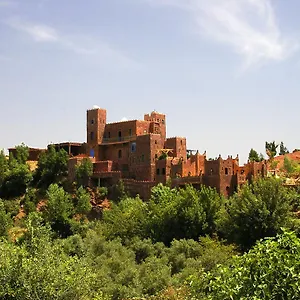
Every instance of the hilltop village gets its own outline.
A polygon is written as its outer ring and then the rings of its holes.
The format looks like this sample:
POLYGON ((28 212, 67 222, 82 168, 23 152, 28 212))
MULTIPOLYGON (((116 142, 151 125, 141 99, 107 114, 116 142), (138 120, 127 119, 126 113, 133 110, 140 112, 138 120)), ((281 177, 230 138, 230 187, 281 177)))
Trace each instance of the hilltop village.
MULTIPOLYGON (((260 176, 266 176, 268 167, 267 161, 255 162, 249 162, 243 166, 239 166, 239 158, 230 156, 224 160, 221 156, 213 160, 207 158, 205 153, 201 154, 197 151, 192 151, 187 149, 186 137, 166 137, 166 115, 155 111, 144 115, 144 120, 129 120, 111 123, 107 123, 107 111, 99 107, 87 110, 87 121, 86 125, 87 135, 87 141, 83 143, 74 143, 70 142, 54 144, 56 149, 65 149, 69 155, 68 172, 70 181, 74 181, 76 166, 81 163, 83 159, 89 158, 93 164, 93 173, 90 179, 90 185, 110 187, 122 180, 125 188, 133 196, 139 194, 141 198, 146 199, 150 198, 151 188, 159 183, 169 184, 173 187, 181 187, 187 184, 191 184, 196 188, 204 185, 212 187, 225 196, 230 196, 244 183, 260 176)), ((37 162, 39 154, 46 149, 29 148, 29 162, 37 162)), ((14 152, 15 148, 10 148, 9 152, 14 152)))

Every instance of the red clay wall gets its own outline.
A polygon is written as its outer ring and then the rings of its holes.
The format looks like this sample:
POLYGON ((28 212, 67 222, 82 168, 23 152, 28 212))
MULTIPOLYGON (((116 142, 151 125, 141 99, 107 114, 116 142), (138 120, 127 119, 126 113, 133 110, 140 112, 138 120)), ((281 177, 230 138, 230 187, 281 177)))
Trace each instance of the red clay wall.
POLYGON ((186 143, 186 138, 180 137, 172 137, 174 138, 169 138, 166 140, 165 147, 168 149, 173 149, 173 152, 169 155, 173 157, 181 158, 185 161, 187 160, 186 143))
POLYGON ((93 109, 87 111, 87 154, 90 155, 91 151, 92 149, 95 153, 95 157, 98 161, 98 145, 102 143, 105 128, 106 124, 106 110, 104 109, 93 109))

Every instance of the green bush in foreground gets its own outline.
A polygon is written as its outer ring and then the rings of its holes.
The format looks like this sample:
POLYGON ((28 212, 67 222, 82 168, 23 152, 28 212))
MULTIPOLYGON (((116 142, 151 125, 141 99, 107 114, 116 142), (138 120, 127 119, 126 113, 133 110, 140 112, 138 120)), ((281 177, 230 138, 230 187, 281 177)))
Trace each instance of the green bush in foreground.
POLYGON ((270 238, 261 241, 251 250, 242 256, 234 258, 232 262, 229 266, 222 266, 200 278, 195 277, 191 278, 195 296, 199 299, 222 299, 226 300, 259 299, 300 299, 300 239, 293 233, 285 231, 280 235, 275 238, 270 238))

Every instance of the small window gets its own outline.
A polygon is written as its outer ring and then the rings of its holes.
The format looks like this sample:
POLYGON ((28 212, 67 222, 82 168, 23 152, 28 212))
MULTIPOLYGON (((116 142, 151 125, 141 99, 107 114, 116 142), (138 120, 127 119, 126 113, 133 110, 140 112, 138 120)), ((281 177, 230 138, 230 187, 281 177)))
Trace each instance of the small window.
POLYGON ((121 148, 118 152, 118 158, 122 158, 122 151, 121 148))
POLYGON ((94 132, 91 132, 90 134, 90 138, 93 142, 94 138, 94 132))
POLYGON ((122 134, 120 130, 118 133, 118 136, 120 142, 122 138, 122 134))
POLYGON ((112 137, 111 136, 110 132, 108 132, 108 138, 112 137))
POLYGON ((162 118, 162 124, 166 123, 165 122, 164 118, 163 120, 162 118))
POLYGON ((156 173, 158 175, 160 175, 160 170, 161 169, 157 168, 156 173))
POLYGON ((157 144, 157 140, 155 140, 155 144, 157 144))
POLYGON ((129 136, 132 136, 132 129, 129 129, 129 136))
POLYGON ((165 175, 166 173, 166 172, 165 168, 162 168, 162 175, 165 175))
POLYGON ((136 143, 135 142, 131 144, 131 152, 136 152, 136 143))
POLYGON ((145 158, 143 153, 141 156, 141 160, 143 163, 145 158))
POLYGON ((92 126, 95 122, 95 120, 93 118, 91 121, 92 126))
POLYGON ((225 168, 225 175, 228 175, 228 168, 225 168))
POLYGON ((155 159, 159 158, 158 157, 157 153, 156 155, 155 153, 155 159))

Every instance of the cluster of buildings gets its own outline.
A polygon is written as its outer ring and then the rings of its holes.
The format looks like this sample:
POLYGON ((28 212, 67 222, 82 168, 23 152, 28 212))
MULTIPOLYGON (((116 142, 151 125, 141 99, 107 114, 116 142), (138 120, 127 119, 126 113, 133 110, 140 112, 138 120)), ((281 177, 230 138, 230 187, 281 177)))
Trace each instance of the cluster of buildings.
MULTIPOLYGON (((197 151, 192 151, 187 149, 185 137, 166 137, 166 115, 154 111, 144 115, 144 120, 131 120, 112 123, 107 123, 107 111, 99 107, 87 110, 87 139, 85 143, 64 143, 54 144, 55 148, 66 150, 70 157, 68 166, 69 172, 69 180, 74 182, 76 166, 88 157, 93 163, 93 172, 90 183, 95 186, 111 187, 117 184, 122 180, 127 191, 133 196, 139 194, 141 198, 146 199, 150 198, 151 188, 159 183, 165 184, 167 183, 174 187, 181 187, 189 183, 197 188, 204 185, 216 188, 218 192, 228 196, 234 193, 239 186, 259 176, 265 176, 267 172, 267 161, 257 162, 249 162, 243 166, 239 166, 239 158, 230 156, 224 160, 221 156, 215 160, 207 159, 206 153, 201 154, 197 151)), ((37 161, 41 149, 29 148, 30 160, 37 161)))

